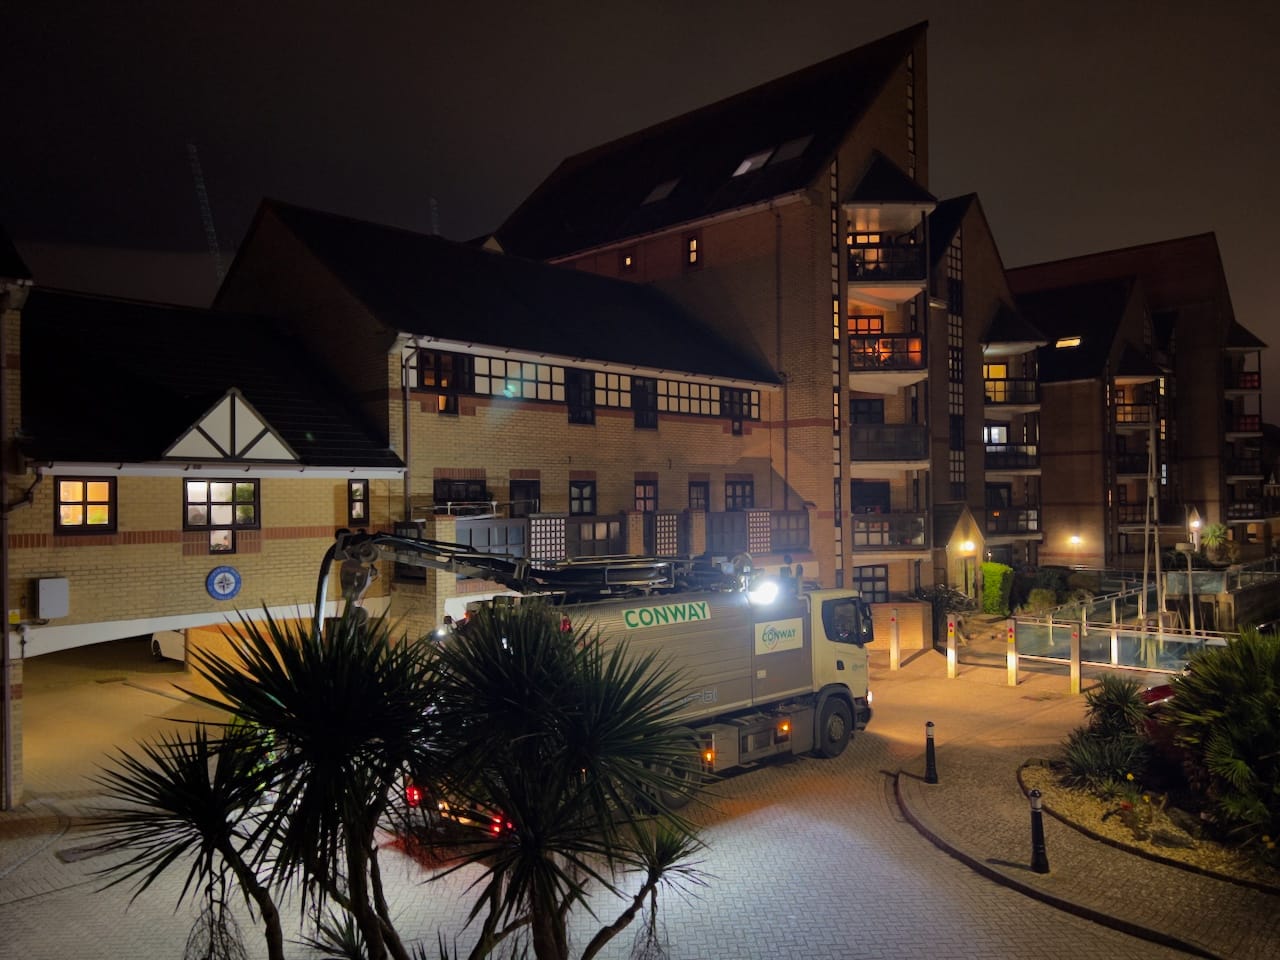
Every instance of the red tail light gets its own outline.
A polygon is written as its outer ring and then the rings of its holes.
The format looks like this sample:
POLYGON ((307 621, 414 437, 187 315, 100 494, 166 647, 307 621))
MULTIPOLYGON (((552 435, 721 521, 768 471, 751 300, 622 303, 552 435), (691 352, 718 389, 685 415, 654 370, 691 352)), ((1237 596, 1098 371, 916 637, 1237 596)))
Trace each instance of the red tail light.
POLYGON ((423 793, 422 789, 411 783, 405 787, 405 798, 407 805, 411 808, 416 808, 421 805, 423 798, 423 793))

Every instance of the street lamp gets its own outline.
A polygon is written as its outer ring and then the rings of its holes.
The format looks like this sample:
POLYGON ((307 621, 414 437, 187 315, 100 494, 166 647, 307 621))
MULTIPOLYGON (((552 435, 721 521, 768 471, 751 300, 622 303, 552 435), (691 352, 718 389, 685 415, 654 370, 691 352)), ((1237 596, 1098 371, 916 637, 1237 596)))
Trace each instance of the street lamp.
POLYGON ((1187 513, 1187 524, 1188 534, 1191 544, 1193 550, 1199 550, 1199 539, 1201 524, 1201 519, 1197 509, 1193 506, 1188 508, 1187 513))
POLYGON ((1079 548, 1083 541, 1081 537, 1073 534, 1068 538, 1073 550, 1073 568, 1079 568, 1079 548))
POLYGON ((1194 544, 1189 542, 1180 542, 1176 544, 1176 551, 1186 555, 1188 569, 1188 581, 1187 590, 1189 606, 1189 623, 1192 636, 1196 636, 1196 616, 1192 560, 1192 556, 1195 551, 1194 544))

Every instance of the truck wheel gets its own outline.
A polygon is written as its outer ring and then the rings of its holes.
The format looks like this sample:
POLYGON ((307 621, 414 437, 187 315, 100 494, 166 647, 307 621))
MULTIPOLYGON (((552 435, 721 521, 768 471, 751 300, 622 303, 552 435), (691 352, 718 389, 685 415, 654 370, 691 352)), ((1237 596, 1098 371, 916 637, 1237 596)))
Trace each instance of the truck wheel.
POLYGON ((833 758, 840 755, 846 747, 851 737, 853 728, 851 711, 847 702, 838 696, 832 696, 825 701, 822 707, 815 735, 814 755, 826 758, 833 758))
POLYGON ((669 765, 659 768, 667 782, 655 791, 658 800, 667 810, 677 810, 687 805, 701 785, 703 779, 699 743, 691 738, 687 744, 687 748, 669 765))

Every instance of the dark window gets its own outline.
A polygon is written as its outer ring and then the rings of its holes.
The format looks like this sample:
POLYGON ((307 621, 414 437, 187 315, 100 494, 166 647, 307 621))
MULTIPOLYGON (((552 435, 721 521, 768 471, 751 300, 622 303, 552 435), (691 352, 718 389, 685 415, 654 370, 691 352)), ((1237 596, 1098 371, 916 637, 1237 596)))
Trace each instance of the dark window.
POLYGON ((880 399, 850 399, 850 421, 855 424, 884 424, 884 401, 880 399))
POLYGON ((858 591, 864 600, 868 602, 888 602, 888 569, 887 565, 856 566, 853 570, 853 578, 851 586, 858 591))
POLYGON ((209 552, 214 553, 234 553, 236 549, 236 531, 243 529, 255 529, 260 526, 259 485, 258 480, 185 480, 184 485, 184 530, 207 530, 209 538, 209 552))
POLYGON ((657 508, 658 486, 656 480, 636 480, 634 490, 634 508, 637 512, 648 513, 656 512, 657 508))
POLYGON ((474 393, 474 358, 468 355, 449 353, 440 351, 420 350, 419 355, 419 388, 438 393, 438 412, 446 414, 458 414, 458 396, 474 393))
POLYGON ((483 514, 492 512, 492 497, 483 479, 434 479, 433 484, 433 497, 436 513, 462 516, 483 514))
POLYGON ((513 518, 523 518, 540 511, 540 480, 510 480, 510 493, 509 516, 513 518))
POLYGON ((367 527, 369 523, 369 480, 348 480, 348 525, 353 528, 367 527))
POLYGON ((964 419, 963 415, 955 414, 949 414, 949 450, 965 450, 964 423, 964 419))
POLYGON ((838 527, 842 527, 842 485, 838 476, 833 482, 833 496, 834 526, 838 527))
POLYGON ((594 378, 591 371, 570 368, 566 372, 566 394, 569 423, 576 424, 595 424, 594 378))
POLYGON ((890 513, 890 485, 888 481, 874 481, 852 480, 850 487, 851 513, 890 513))
POLYGON ((657 383, 653 378, 632 377, 632 404, 636 428, 656 429, 658 424, 657 417, 657 383))
POLYGON ((596 515, 596 480, 575 480, 569 482, 569 511, 571 515, 596 515))
POLYGON ((740 511, 754 508, 754 480, 736 480, 726 481, 725 490, 726 511, 740 511))
POLYGON ((114 478, 58 478, 56 482, 55 534, 78 534, 111 533, 116 530, 116 482, 114 478))
POLYGON ((709 483, 705 481, 691 481, 688 486, 689 509, 704 512, 709 511, 709 483))
POLYGON ((722 412, 725 416, 738 421, 755 419, 755 410, 752 403, 753 393, 748 390, 737 388, 721 388, 721 402, 722 412))

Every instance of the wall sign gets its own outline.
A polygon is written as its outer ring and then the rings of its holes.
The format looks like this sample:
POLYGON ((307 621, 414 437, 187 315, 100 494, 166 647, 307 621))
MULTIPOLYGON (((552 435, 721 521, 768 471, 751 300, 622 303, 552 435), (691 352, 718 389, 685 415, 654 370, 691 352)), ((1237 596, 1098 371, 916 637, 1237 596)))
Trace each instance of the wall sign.
POLYGON ((206 589, 209 595, 217 600, 229 600, 235 597, 241 589, 242 581, 241 576, 234 567, 223 565, 214 568, 208 575, 206 582, 206 589))

